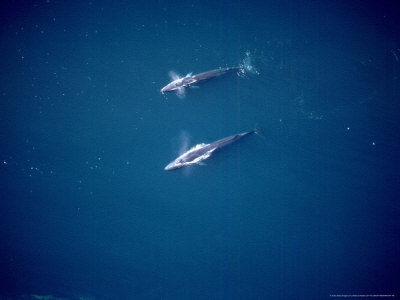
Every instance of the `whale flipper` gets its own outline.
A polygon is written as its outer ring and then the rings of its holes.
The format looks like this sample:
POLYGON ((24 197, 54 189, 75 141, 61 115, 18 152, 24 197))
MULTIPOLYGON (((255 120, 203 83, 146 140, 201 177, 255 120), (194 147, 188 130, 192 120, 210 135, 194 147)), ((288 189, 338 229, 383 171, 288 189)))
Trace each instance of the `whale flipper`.
POLYGON ((185 88, 183 87, 181 87, 176 90, 177 92, 177 96, 181 99, 183 99, 185 96, 185 88))
POLYGON ((168 73, 170 78, 174 81, 180 79, 180 77, 177 73, 173 71, 169 71, 169 73, 168 73))

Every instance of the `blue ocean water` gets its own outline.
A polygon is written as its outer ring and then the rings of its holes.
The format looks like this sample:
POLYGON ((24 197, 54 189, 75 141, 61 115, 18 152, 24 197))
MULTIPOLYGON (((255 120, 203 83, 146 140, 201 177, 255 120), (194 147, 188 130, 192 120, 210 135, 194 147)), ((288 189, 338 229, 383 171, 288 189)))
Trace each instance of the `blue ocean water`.
POLYGON ((400 28, 398 3, 389 1, 373 4, 363 1, 289 1, 269 2, 247 1, 88 1, 5 1, 1 2, 0 113, 0 297, 6 299, 323 299, 346 295, 398 296, 400 283, 399 201, 400 129, 400 28), (238 65, 248 52, 258 73, 240 77, 231 73, 200 84, 199 88, 187 89, 185 99, 180 99, 173 93, 161 94, 160 89, 171 81, 167 73, 172 70, 182 75, 238 65), (257 124, 262 130, 262 136, 252 135, 214 154, 201 165, 166 173, 163 168, 178 156, 182 147, 211 142, 230 135, 254 129, 257 124))

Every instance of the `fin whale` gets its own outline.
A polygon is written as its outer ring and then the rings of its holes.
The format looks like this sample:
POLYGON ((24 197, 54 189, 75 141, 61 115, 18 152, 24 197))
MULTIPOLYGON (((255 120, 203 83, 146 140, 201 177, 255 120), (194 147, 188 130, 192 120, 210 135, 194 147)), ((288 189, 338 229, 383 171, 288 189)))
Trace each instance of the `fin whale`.
POLYGON ((209 158, 213 152, 228 145, 237 141, 244 137, 258 132, 256 129, 251 131, 241 133, 226 137, 208 144, 202 143, 203 144, 198 144, 186 152, 181 155, 165 167, 166 171, 178 169, 187 166, 194 164, 201 164, 203 160, 209 158))
POLYGON ((208 80, 212 78, 216 77, 232 72, 237 72, 242 69, 238 67, 231 68, 221 68, 209 71, 208 71, 193 75, 189 74, 184 77, 180 77, 175 73, 171 71, 169 76, 174 80, 168 84, 161 89, 161 93, 176 91, 180 94, 183 94, 183 89, 190 86, 202 81, 208 80))
POLYGON ((246 52, 246 56, 245 57, 238 67, 234 67, 222 68, 212 70, 192 75, 192 73, 187 74, 185 77, 180 77, 179 75, 172 71, 169 72, 169 76, 171 77, 172 81, 161 89, 161 93, 176 91, 178 96, 183 99, 185 92, 185 88, 193 85, 199 82, 208 80, 228 73, 235 72, 240 76, 242 76, 246 73, 259 74, 258 72, 252 65, 250 54, 250 52, 246 52))

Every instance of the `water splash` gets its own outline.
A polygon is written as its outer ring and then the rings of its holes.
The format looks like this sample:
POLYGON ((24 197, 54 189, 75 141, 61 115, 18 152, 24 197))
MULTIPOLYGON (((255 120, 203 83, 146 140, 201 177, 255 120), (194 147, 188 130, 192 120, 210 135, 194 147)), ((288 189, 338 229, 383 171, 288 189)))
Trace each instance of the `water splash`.
POLYGON ((243 77, 248 73, 258 75, 260 74, 257 69, 253 66, 252 61, 252 59, 250 51, 246 51, 245 57, 242 62, 239 66, 240 69, 238 75, 242 77, 243 77))

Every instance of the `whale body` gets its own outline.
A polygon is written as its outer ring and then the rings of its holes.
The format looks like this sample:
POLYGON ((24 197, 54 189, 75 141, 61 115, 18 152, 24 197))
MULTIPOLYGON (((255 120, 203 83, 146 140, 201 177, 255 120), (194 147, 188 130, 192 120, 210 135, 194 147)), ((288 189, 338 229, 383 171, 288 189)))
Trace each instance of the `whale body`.
POLYGON ((197 145, 193 147, 189 150, 181 155, 165 167, 166 171, 178 169, 187 166, 195 164, 201 164, 203 160, 209 158, 213 152, 230 144, 237 141, 242 138, 246 136, 251 134, 256 133, 256 129, 251 131, 245 132, 226 137, 222 139, 216 141, 209 144, 202 143, 197 145))
POLYGON ((201 81, 207 80, 212 78, 217 77, 230 72, 240 71, 242 69, 238 67, 233 68, 221 68, 201 73, 193 75, 190 73, 184 77, 180 77, 174 72, 170 70, 169 74, 173 81, 168 84, 161 89, 161 93, 172 92, 177 90, 178 96, 184 94, 184 88, 195 84, 201 81))

